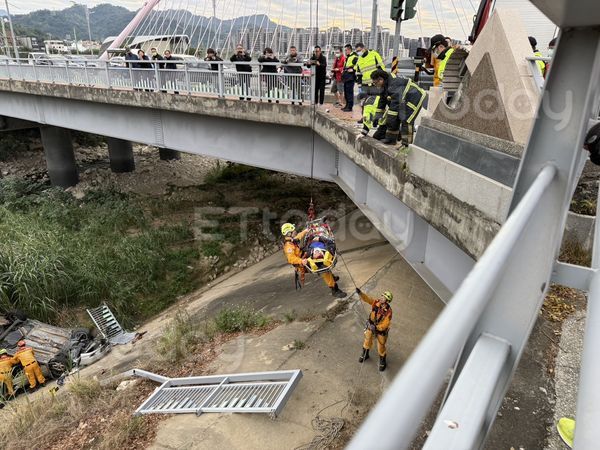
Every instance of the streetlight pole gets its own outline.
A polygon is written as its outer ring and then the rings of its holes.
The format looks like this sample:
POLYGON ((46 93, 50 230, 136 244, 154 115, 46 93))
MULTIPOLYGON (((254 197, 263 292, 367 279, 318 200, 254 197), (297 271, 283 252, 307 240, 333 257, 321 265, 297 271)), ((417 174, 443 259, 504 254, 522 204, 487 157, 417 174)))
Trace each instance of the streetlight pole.
POLYGON ((92 37, 91 32, 90 19, 90 15, 88 6, 86 3, 85 8, 85 12, 87 24, 88 32, 88 36, 90 43, 90 49, 91 47, 92 37))
POLYGON ((6 33, 5 22, 7 19, 4 17, 0 17, 0 21, 3 39, 4 41, 4 51, 6 56, 10 57, 10 51, 8 37, 6 33))
POLYGON ((15 58, 17 61, 19 58, 19 56, 17 44, 15 35, 12 22, 11 13, 10 15, 8 0, 5 0, 5 4, 6 12, 8 17, 11 36, 15 58))
POLYGON ((373 0, 372 13, 371 31, 369 47, 370 47, 377 52, 377 28, 378 16, 377 18, 378 10, 378 0, 373 0))

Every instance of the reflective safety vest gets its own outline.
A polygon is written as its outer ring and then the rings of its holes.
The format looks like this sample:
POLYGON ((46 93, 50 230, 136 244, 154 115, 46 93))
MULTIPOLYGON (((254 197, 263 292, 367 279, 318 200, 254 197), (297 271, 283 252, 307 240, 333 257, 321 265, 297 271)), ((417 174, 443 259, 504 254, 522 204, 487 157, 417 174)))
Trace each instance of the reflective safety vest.
POLYGON ((380 120, 384 117, 385 103, 384 99, 380 96, 369 96, 365 101, 363 108, 363 126, 368 130, 376 126, 375 122, 380 120))
POLYGON ((406 121, 406 123, 411 124, 416 117, 420 110, 427 95, 425 90, 421 88, 418 84, 414 83, 412 79, 409 79, 406 87, 403 93, 402 98, 408 108, 412 110, 411 114, 406 121), (412 102, 407 98, 410 94, 412 102), (414 101, 418 95, 419 97, 415 103, 414 101))
POLYGON ((439 80, 443 81, 445 68, 446 68, 447 63, 451 56, 454 52, 454 48, 451 48, 447 49, 443 59, 440 62, 439 60, 437 76, 439 80))
POLYGON ((346 56, 346 60, 345 62, 344 69, 348 69, 350 68, 354 69, 357 63, 358 57, 358 55, 354 52, 353 51, 350 55, 346 56))
MULTIPOLYGON (((539 69, 542 76, 546 75, 545 74, 546 68, 546 64, 544 61, 538 60, 537 59, 536 63, 539 69)), ((534 51, 534 56, 539 57, 543 57, 542 53, 538 51, 534 51)))
POLYGON ((362 75, 362 85, 372 85, 371 74, 372 72, 379 68, 385 71, 385 67, 379 53, 374 50, 367 50, 362 56, 358 57, 357 65, 357 69, 358 73, 362 75))

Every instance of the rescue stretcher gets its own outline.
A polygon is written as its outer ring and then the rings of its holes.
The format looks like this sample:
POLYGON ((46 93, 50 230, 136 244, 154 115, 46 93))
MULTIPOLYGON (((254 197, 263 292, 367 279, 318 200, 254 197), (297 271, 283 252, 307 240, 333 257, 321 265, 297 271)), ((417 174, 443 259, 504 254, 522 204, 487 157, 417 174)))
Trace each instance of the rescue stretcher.
POLYGON ((307 262, 304 266, 307 271, 314 274, 319 274, 330 270, 334 268, 337 262, 337 256, 335 238, 330 226, 326 222, 326 218, 319 218, 312 221, 307 222, 306 228, 308 231, 301 244, 302 253, 307 262))

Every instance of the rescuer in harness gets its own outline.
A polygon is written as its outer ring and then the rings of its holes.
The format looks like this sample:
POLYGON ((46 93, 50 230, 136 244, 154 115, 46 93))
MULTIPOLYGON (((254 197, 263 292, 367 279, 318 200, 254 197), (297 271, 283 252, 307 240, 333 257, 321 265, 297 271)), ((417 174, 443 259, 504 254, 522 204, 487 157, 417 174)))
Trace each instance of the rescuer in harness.
POLYGON ((41 371, 41 369, 35 357, 33 349, 31 347, 27 347, 25 341, 22 340, 18 342, 18 349, 14 356, 21 364, 24 368, 29 384, 31 390, 35 389, 38 383, 42 386, 46 381, 41 371))
POLYGON ((364 336, 365 336, 362 353, 358 361, 361 363, 370 358, 369 353, 373 343, 373 337, 376 337, 378 353, 380 358, 379 363, 379 371, 383 371, 387 368, 386 353, 386 343, 392 316, 392 310, 390 304, 393 298, 393 294, 389 291, 385 291, 379 300, 369 296, 357 288, 355 292, 359 295, 360 299, 371 306, 371 311, 365 327, 364 336))
MULTIPOLYGON (((378 128, 373 137, 385 143, 394 145, 398 140, 401 128, 402 126, 402 145, 412 144, 413 124, 422 107, 424 101, 426 97, 426 92, 410 79, 402 76, 397 77, 382 70, 377 70, 371 75, 374 85, 382 89, 381 97, 384 98, 388 108, 385 114, 385 119, 380 119, 378 128)), ((383 109, 378 102, 377 109, 379 110, 383 109)))
MULTIPOLYGON (((317 258, 318 256, 325 255, 328 251, 328 242, 315 241, 311 242, 308 247, 310 255, 302 251, 301 243, 309 231, 309 229, 304 230, 299 233, 295 232, 295 226, 290 223, 284 223, 281 228, 281 232, 284 237, 284 245, 283 250, 289 264, 291 264, 296 269, 296 287, 302 286, 304 282, 304 277, 309 263, 318 264, 326 264, 327 261, 323 258, 317 258), (315 248, 310 248, 312 244, 315 248), (320 242, 320 244, 315 243, 320 242)), ((333 296, 338 298, 342 298, 346 297, 346 293, 339 289, 337 282, 339 277, 333 275, 327 266, 322 268, 328 269, 320 272, 322 278, 330 289, 333 296)), ((314 267, 319 270, 318 266, 314 267)))
POLYGON ((14 365, 18 362, 16 358, 9 356, 6 349, 0 349, 0 388, 3 383, 6 387, 7 393, 9 397, 14 396, 14 392, 12 378, 12 369, 14 365))

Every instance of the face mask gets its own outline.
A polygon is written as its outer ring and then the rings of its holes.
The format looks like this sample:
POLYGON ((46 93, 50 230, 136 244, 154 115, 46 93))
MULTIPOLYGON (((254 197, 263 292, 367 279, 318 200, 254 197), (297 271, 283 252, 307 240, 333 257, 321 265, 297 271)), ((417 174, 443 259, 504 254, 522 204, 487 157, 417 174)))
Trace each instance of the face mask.
POLYGON ((358 51, 356 52, 359 57, 363 55, 364 53, 364 51, 358 51))
POLYGON ((340 57, 342 55, 339 53, 335 53, 336 58, 337 57, 340 57))
POLYGON ((554 51, 554 50, 555 49, 551 48, 549 49, 548 50, 548 57, 553 57, 554 51))

